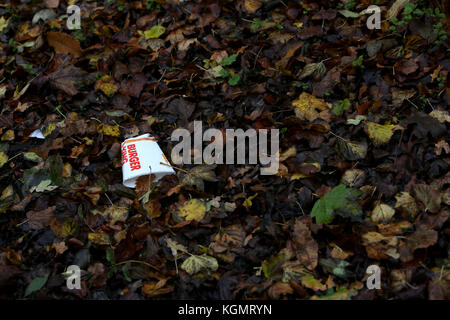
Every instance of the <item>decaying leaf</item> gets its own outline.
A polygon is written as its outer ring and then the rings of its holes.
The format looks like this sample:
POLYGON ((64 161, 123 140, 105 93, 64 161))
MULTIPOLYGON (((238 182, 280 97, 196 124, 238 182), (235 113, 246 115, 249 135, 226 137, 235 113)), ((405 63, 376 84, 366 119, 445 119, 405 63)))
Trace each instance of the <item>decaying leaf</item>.
POLYGON ((418 211, 417 203, 416 202, 414 198, 407 192, 402 192, 397 195, 396 196, 397 204, 396 202, 395 208, 402 208, 408 212, 408 213, 411 217, 415 217, 418 211))
POLYGON ((54 212, 57 206, 53 206, 41 211, 31 211, 27 213, 28 223, 31 229, 35 229, 36 230, 49 226, 49 225, 51 221, 54 216, 54 212))
POLYGON ((430 186, 425 184, 418 184, 414 186, 413 191, 414 197, 422 203, 425 207, 425 211, 429 211, 435 213, 439 211, 441 203, 441 194, 437 190, 430 186))
POLYGON ((82 50, 79 41, 68 34, 59 32, 51 32, 53 31, 47 33, 47 40, 50 46, 54 48, 57 53, 67 54, 68 53, 74 57, 78 57, 82 55, 82 50))
POLYGON ((184 261, 181 267, 184 270, 190 275, 195 274, 202 271, 209 272, 215 272, 218 268, 218 264, 217 260, 213 257, 204 254, 199 256, 195 255, 192 255, 184 261))
POLYGON ((371 220, 376 223, 386 223, 390 221, 394 215, 395 214, 395 210, 393 208, 386 204, 381 203, 376 206, 373 210, 371 214, 371 220))
POLYGON ((322 99, 317 98, 314 96, 305 92, 303 92, 299 97, 299 98, 292 103, 295 108, 295 113, 298 118, 305 120, 313 121, 319 118, 326 121, 330 121, 331 117, 330 109, 332 108, 331 104, 327 103, 322 99))
POLYGON ((198 221, 202 220, 206 212, 206 206, 204 202, 204 201, 197 199, 192 199, 183 203, 183 205, 179 207, 177 214, 178 216, 183 218, 188 221, 190 220, 194 220, 198 221))
POLYGON ((187 174, 185 174, 181 180, 181 183, 185 185, 196 185, 202 192, 204 189, 204 181, 209 181, 213 182, 217 181, 217 179, 214 170, 216 167, 216 165, 200 165, 196 166, 189 170, 187 174))
POLYGON ((366 141, 364 140, 363 140, 359 142, 353 142, 341 139, 337 139, 337 149, 340 154, 346 159, 350 161, 354 161, 361 160, 365 158, 367 154, 367 150, 368 146, 366 141))
POLYGON ((368 134, 370 138, 374 143, 376 145, 380 145, 389 142, 394 132, 394 130, 401 129, 401 127, 397 125, 388 125, 390 124, 382 125, 373 122, 367 121, 366 123, 366 127, 368 134))

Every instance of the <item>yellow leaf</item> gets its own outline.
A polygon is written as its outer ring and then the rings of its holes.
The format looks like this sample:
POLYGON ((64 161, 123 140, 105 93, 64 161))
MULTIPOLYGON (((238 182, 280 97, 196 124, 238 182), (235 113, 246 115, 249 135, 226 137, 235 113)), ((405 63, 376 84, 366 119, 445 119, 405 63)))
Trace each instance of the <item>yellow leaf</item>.
POLYGON ((246 210, 250 210, 249 209, 252 205, 252 200, 259 194, 257 193, 254 195, 249 197, 244 200, 243 205, 246 209, 246 210))
POLYGON ((144 31, 144 35, 146 40, 151 39, 155 39, 160 37, 165 32, 166 28, 162 26, 157 25, 155 26, 154 26, 149 30, 144 31))
POLYGON ((118 221, 125 222, 128 216, 128 208, 126 207, 114 205, 112 206, 107 208, 102 214, 106 219, 110 220, 113 224, 118 221))
POLYGON ((118 88, 115 84, 106 82, 103 82, 99 81, 97 85, 94 87, 98 90, 101 90, 106 96, 110 97, 114 95, 117 92, 118 88))
POLYGON ((258 0, 245 0, 244 5, 246 12, 251 13, 251 14, 256 12, 262 5, 260 1, 258 0))
POLYGON ((292 146, 281 154, 279 160, 281 162, 291 157, 295 157, 297 153, 296 148, 296 146, 292 146))
POLYGON ((384 125, 382 125, 372 122, 366 122, 366 127, 370 138, 375 144, 376 145, 380 145, 389 142, 392 136, 395 129, 401 129, 401 127, 397 125, 388 124, 384 125))
POLYGON ((188 221, 190 220, 194 220, 198 221, 202 220, 204 216, 206 211, 206 207, 204 202, 198 199, 192 199, 188 201, 187 201, 179 208, 178 215, 188 221))
POLYGON ((321 283, 320 280, 315 279, 313 275, 305 275, 307 276, 302 276, 300 280, 301 280, 302 285, 306 287, 315 291, 320 290, 324 291, 325 289, 326 291, 326 285, 321 283))
POLYGON ((8 160, 8 156, 4 153, 6 152, 0 152, 0 168, 4 166, 8 160))
POLYGON ((10 19, 6 19, 2 16, 1 18, 0 16, 0 32, 2 32, 8 25, 10 19))
POLYGON ((109 237, 109 235, 102 231, 95 233, 89 233, 88 236, 88 240, 98 245, 108 245, 111 243, 109 237))
POLYGON ((13 130, 8 130, 2 135, 1 140, 4 141, 10 141, 14 140, 15 137, 14 132, 13 130))
POLYGON ((292 103, 295 107, 295 113, 298 118, 305 120, 313 121, 318 118, 328 121, 332 118, 329 109, 331 109, 331 104, 327 103, 322 99, 317 98, 314 96, 305 92, 304 92, 292 103))
POLYGON ((0 195, 0 200, 4 201, 8 198, 14 195, 14 191, 12 185, 7 186, 2 192, 1 197, 0 195))
POLYGON ((62 176, 68 178, 66 177, 70 177, 72 173, 72 167, 70 163, 68 162, 64 164, 62 171, 62 176))
POLYGON ((120 137, 120 134, 119 125, 110 125, 98 124, 97 127, 98 132, 102 133, 106 135, 117 137, 120 137))
POLYGON ((57 127, 57 124, 55 123, 48 123, 45 127, 43 131, 43 135, 46 137, 52 133, 57 127))

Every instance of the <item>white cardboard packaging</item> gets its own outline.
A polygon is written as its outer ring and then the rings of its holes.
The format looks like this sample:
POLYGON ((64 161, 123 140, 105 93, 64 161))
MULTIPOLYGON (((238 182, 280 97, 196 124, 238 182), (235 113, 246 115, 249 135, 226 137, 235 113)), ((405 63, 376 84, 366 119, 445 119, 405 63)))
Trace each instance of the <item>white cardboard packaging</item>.
POLYGON ((160 163, 170 164, 156 141, 156 139, 148 134, 143 135, 125 140, 121 145, 122 159, 123 184, 128 187, 133 188, 136 186, 136 181, 140 176, 154 174, 156 181, 167 175, 175 174, 174 170, 170 167, 160 163))

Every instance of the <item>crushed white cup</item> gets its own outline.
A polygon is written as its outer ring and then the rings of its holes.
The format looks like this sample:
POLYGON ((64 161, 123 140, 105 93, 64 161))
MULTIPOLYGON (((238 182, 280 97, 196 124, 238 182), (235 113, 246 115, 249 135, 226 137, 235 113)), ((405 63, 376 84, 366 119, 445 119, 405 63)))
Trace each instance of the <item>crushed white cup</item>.
POLYGON ((155 138, 148 134, 143 135, 125 140, 121 145, 122 159, 123 184, 128 187, 133 188, 136 186, 136 180, 141 176, 152 174, 155 175, 155 181, 156 181, 167 175, 175 174, 175 171, 171 168, 169 163, 158 144, 155 138), (161 164, 163 163, 168 165, 161 164))

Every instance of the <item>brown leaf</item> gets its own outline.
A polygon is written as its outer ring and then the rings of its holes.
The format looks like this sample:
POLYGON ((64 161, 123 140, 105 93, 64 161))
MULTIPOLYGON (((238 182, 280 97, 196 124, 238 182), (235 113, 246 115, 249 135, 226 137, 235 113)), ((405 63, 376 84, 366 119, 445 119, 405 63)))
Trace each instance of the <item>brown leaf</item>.
POLYGON ((434 230, 430 229, 426 230, 427 229, 420 229, 422 230, 418 230, 411 235, 407 238, 407 244, 410 249, 412 252, 417 249, 424 248, 426 248, 433 245, 437 242, 438 236, 438 232, 434 230))
POLYGON ((47 36, 47 40, 50 46, 54 48, 57 53, 66 54, 70 54, 76 58, 81 56, 83 51, 80 46, 80 44, 78 40, 67 34, 58 32, 48 32, 47 36))
POLYGON ((268 293, 271 298, 274 299, 278 300, 279 299, 281 295, 293 294, 294 292, 293 288, 287 283, 280 282, 276 282, 275 284, 270 287, 268 293))
POLYGON ((439 211, 441 203, 441 196, 440 192, 428 185, 424 184, 418 184, 413 187, 413 194, 425 207, 425 211, 428 211, 432 213, 436 213, 439 211))
POLYGON ((45 0, 45 4, 47 8, 57 8, 59 5, 59 0, 45 0))
POLYGON ((57 206, 53 206, 41 211, 30 211, 26 214, 28 219, 28 223, 31 229, 38 230, 43 228, 49 226, 51 220, 54 216, 54 212, 57 206))
POLYGON ((52 86, 57 89, 61 90, 72 96, 78 93, 77 87, 87 84, 90 80, 87 72, 79 68, 72 66, 66 66, 68 67, 58 69, 58 70, 52 73, 48 77, 52 86))
POLYGON ((316 268, 318 261, 318 246, 317 242, 313 238, 309 226, 311 223, 310 219, 305 219, 303 220, 297 219, 294 226, 292 236, 296 250, 296 255, 299 262, 312 271, 316 268))
POLYGON ((244 8, 246 12, 252 14, 256 12, 262 5, 260 1, 258 0, 244 0, 244 8))
POLYGON ((161 295, 166 294, 173 291, 174 287, 170 285, 166 287, 163 287, 167 284, 167 279, 162 279, 155 283, 147 283, 143 285, 142 292, 147 295, 152 297, 161 295))

